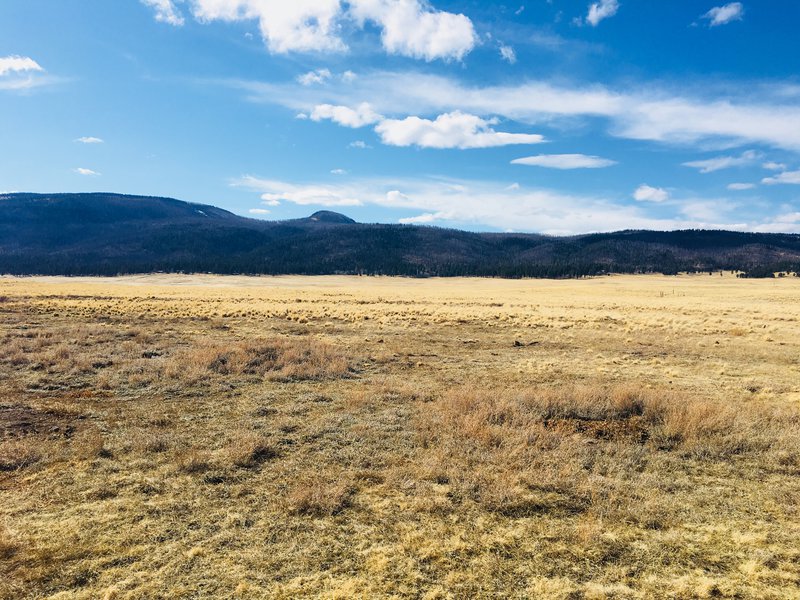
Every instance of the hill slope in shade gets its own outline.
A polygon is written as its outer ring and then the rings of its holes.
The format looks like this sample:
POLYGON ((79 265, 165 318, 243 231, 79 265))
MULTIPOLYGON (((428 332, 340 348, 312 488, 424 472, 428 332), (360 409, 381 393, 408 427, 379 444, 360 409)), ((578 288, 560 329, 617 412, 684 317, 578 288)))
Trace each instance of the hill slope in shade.
POLYGON ((739 270, 758 275, 800 270, 800 235, 691 230, 670 232, 628 231, 567 237, 553 237, 531 234, 477 233, 431 227, 357 223, 345 215, 321 210, 306 218, 271 222, 245 218, 216 207, 164 198, 99 193, 91 194, 7 194, 0 197, 0 272, 14 274, 108 275, 139 272, 168 271, 263 274, 316 274, 355 273, 418 276, 570 277, 615 272, 619 273, 739 270))

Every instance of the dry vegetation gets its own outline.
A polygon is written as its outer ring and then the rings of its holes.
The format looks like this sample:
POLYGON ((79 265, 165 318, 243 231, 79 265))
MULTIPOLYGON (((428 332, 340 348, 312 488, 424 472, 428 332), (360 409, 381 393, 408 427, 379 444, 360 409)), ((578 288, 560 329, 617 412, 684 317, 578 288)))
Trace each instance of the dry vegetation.
POLYGON ((114 279, 0 279, 0 598, 481 598, 800 598, 800 288, 795 280, 744 281, 726 277, 612 277, 586 281, 402 280, 334 277, 270 278, 147 276, 114 279))

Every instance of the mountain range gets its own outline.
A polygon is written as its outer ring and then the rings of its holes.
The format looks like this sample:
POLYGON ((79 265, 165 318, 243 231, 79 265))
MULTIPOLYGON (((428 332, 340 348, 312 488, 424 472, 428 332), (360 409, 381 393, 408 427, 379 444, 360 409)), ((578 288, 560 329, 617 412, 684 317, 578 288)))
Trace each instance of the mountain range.
POLYGON ((701 230, 663 232, 634 230, 563 237, 518 233, 479 233, 425 226, 360 223, 332 211, 319 211, 306 218, 281 221, 267 221, 242 217, 217 207, 166 198, 103 193, 63 194, 14 193, 0 195, 0 274, 107 275, 161 271, 260 274, 373 274, 415 276, 576 277, 613 273, 672 273, 729 270, 752 276, 771 276, 776 272, 800 272, 800 235, 701 230))

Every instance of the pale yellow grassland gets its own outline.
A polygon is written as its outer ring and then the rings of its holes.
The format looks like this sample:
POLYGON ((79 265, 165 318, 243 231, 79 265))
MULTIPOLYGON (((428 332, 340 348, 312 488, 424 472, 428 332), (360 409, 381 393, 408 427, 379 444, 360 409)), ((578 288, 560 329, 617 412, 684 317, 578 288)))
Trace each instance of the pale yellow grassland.
POLYGON ((242 277, 154 275, 113 278, 0 278, 0 598, 474 598, 800 598, 800 279, 752 280, 708 274, 691 276, 619 276, 582 280, 409 279, 353 277, 242 277))

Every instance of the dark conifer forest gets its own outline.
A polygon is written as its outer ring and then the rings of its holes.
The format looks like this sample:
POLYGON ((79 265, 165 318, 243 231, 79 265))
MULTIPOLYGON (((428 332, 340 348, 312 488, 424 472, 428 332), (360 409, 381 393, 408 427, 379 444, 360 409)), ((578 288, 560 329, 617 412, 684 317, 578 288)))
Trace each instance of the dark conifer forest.
POLYGON ((163 198, 96 193, 92 194, 7 194, 0 198, 0 273, 19 275, 111 275, 162 271, 167 272, 238 274, 351 274, 426 277, 434 276, 533 277, 559 278, 593 276, 609 273, 661 273, 735 271, 742 276, 767 277, 800 272, 800 235, 694 230, 664 232, 635 230, 564 237, 514 233, 479 233, 433 227, 358 223, 338 213, 323 210, 303 219, 270 222, 245 218, 216 207, 163 198))

